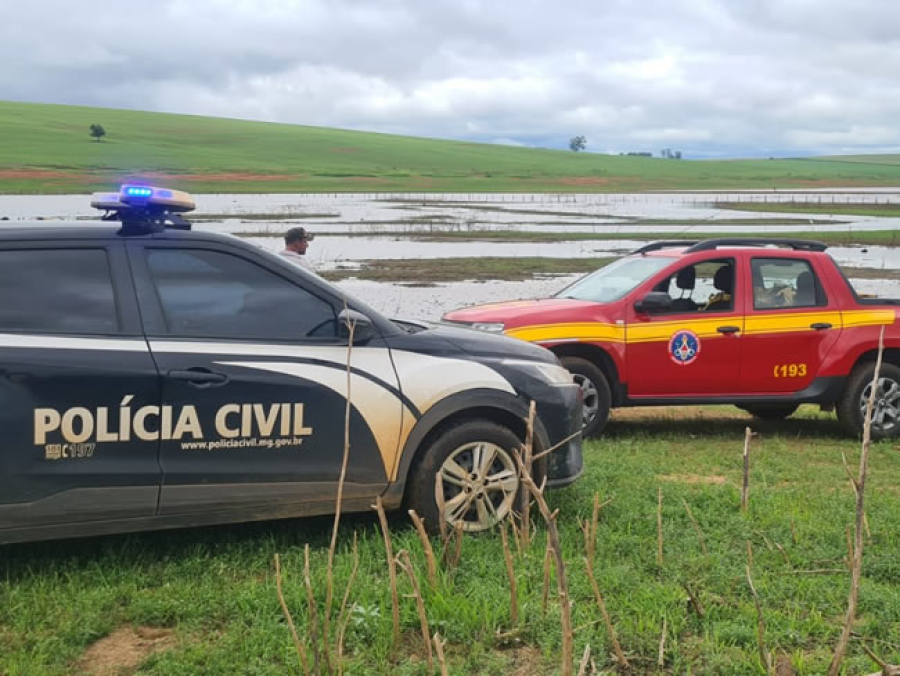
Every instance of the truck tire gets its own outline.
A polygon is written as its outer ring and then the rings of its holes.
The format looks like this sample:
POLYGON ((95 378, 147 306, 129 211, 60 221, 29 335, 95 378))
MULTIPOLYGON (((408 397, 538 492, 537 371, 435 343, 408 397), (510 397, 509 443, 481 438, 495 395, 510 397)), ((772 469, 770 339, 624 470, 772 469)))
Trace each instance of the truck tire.
POLYGON ((427 530, 432 533, 439 533, 440 521, 437 496, 437 476, 441 477, 446 524, 452 529, 458 524, 467 532, 478 532, 488 530, 507 517, 518 506, 520 479, 512 450, 522 446, 522 441, 510 428, 485 420, 469 420, 448 428, 425 448, 408 477, 406 499, 407 509, 414 509, 423 520, 427 530))
POLYGON ((600 368, 590 361, 584 358, 575 356, 562 356, 561 361, 562 365, 573 375, 575 382, 581 386, 584 397, 583 409, 584 419, 583 435, 585 438, 599 435, 608 422, 611 405, 611 391, 607 378, 600 368))
POLYGON ((739 406, 739 408, 745 411, 754 417, 766 420, 779 420, 787 418, 795 412, 799 406, 797 403, 792 405, 775 405, 739 406))
MULTIPOLYGON (((900 437, 900 368, 892 364, 882 363, 872 415, 871 437, 876 440, 900 437)), ((838 420, 848 432, 858 437, 862 435, 864 424, 866 406, 875 369, 875 362, 869 362, 859 366, 852 372, 842 396, 836 407, 838 420)))

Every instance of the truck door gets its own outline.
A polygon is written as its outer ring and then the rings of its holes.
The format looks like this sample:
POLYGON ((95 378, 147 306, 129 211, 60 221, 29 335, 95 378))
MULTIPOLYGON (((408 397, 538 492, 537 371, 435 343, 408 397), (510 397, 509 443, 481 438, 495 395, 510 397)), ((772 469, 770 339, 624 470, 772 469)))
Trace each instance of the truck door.
MULTIPOLYGON (((131 240, 129 248, 150 348, 162 375, 161 460, 163 475, 160 515, 242 511, 243 517, 302 514, 304 503, 334 502, 344 450, 347 341, 340 333, 338 301, 298 273, 294 274, 241 249, 215 243, 131 240)), ((376 337, 364 347, 354 347, 351 392, 354 404, 350 421, 351 450, 344 497, 373 497, 385 488, 398 443, 402 407, 397 396, 384 396, 386 390, 396 391, 397 381, 387 348, 376 337)))
POLYGON ((636 312, 631 302, 627 310, 626 349, 628 396, 637 398, 702 397, 735 393, 738 387, 743 316, 738 300, 741 290, 741 284, 736 284, 738 267, 736 259, 728 257, 693 263, 679 269, 656 283, 654 290, 668 292, 673 299, 672 310, 662 314, 636 312))
POLYGON ((841 329, 841 315, 834 301, 828 298, 810 262, 802 258, 766 255, 751 257, 748 283, 752 283, 752 296, 748 294, 741 374, 741 389, 744 394, 782 394, 802 390, 812 383, 825 356, 837 340, 841 329))
POLYGON ((0 310, 0 542, 6 529, 52 528, 56 525, 154 516, 160 483, 157 441, 134 424, 144 410, 159 404, 159 378, 141 329, 123 243, 79 240, 0 243, 0 287, 4 295, 0 310))

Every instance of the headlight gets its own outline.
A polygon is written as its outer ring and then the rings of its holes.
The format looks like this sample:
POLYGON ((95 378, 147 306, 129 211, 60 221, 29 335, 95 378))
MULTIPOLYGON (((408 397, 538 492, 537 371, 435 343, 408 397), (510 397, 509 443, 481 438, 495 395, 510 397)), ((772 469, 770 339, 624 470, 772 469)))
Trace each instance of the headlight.
POLYGON ((503 333, 505 326, 503 323, 477 322, 470 325, 472 328, 483 331, 493 333, 503 333))
POLYGON ((522 360, 506 359, 501 362, 502 364, 517 367, 525 367, 533 369, 540 373, 543 378, 553 384, 570 384, 574 382, 571 373, 563 367, 555 364, 522 360))

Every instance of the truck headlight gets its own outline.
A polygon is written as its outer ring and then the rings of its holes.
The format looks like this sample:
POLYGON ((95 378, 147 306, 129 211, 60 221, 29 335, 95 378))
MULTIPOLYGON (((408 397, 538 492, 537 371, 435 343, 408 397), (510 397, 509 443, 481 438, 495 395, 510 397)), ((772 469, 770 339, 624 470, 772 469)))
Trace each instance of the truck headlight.
POLYGON ((491 333, 503 333, 505 326, 503 323, 493 322, 476 322, 471 324, 471 328, 491 333))

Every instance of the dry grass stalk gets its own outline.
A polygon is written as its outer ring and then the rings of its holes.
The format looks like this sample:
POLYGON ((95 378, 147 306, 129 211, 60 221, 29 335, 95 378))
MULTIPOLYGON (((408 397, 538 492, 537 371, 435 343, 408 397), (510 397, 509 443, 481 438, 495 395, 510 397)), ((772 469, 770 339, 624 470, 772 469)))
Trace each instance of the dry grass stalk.
MULTIPOLYGON (((533 476, 533 450, 534 424, 536 412, 536 404, 533 399, 529 405, 529 410, 526 422, 526 438, 523 450, 523 459, 524 469, 529 476, 533 476)), ((522 546, 527 547, 531 543, 530 524, 531 496, 529 491, 521 491, 520 501, 522 546)))
POLYGON ((309 617, 309 633, 312 646, 313 664, 313 673, 317 674, 321 673, 320 664, 321 660, 320 653, 318 611, 312 587, 310 572, 309 544, 306 544, 304 550, 304 580, 307 598, 309 617))
POLYGON ((746 565, 746 577, 753 599, 757 614, 757 638, 759 655, 763 666, 767 674, 772 674, 773 671, 771 657, 766 649, 764 640, 765 628, 763 616, 757 593, 754 586, 751 574, 752 556, 752 549, 748 544, 748 551, 750 555, 751 562, 746 565))
POLYGON ((435 478, 435 497, 438 510, 439 531, 443 547, 446 547, 449 536, 445 512, 446 508, 442 479, 440 473, 436 473, 435 478))
POLYGON ((774 547, 778 550, 782 557, 786 565, 791 565, 791 562, 783 546, 777 542, 773 542, 774 547))
POLYGON ((586 676, 588 667, 590 662, 591 655, 590 644, 586 644, 580 663, 578 672, 578 676, 586 676))
POLYGON ((279 554, 275 553, 274 559, 276 574, 276 589, 279 602, 289 626, 292 637, 298 656, 301 673, 306 674, 309 670, 306 656, 306 652, 299 638, 293 618, 286 603, 283 593, 282 586, 282 580, 279 554))
POLYGON ((399 565, 404 569, 408 576, 413 590, 413 595, 416 601, 423 641, 425 645, 429 672, 433 669, 433 654, 429 630, 423 597, 422 597, 416 573, 409 556, 407 550, 401 550, 397 557, 399 565))
POLYGON ((661 670, 664 666, 665 660, 665 646, 667 634, 667 622, 664 616, 658 651, 657 667, 661 670))
POLYGON ((543 566, 542 612, 542 613, 546 614, 549 596, 550 576, 552 561, 552 550, 550 542, 549 532, 547 536, 543 566))
POLYGON ((517 588, 516 579, 512 555, 509 545, 507 534, 507 527, 505 522, 502 522, 500 530, 510 588, 510 604, 511 622, 514 626, 518 624, 518 609, 517 588))
POLYGON ((452 569, 457 567, 461 558, 461 551, 464 533, 462 524, 458 522, 454 526, 453 547, 452 552, 447 561, 448 566, 452 569))
POLYGON ((658 489, 658 500, 657 523, 658 536, 657 559, 657 563, 658 567, 662 568, 664 563, 663 554, 663 542, 662 519, 662 502, 663 496, 661 486, 658 489))
POLYGON ((753 564, 753 551, 752 546, 749 540, 746 542, 748 561, 748 563, 752 568, 753 564))
POLYGON ((396 565, 393 553, 391 539, 386 516, 380 496, 376 500, 375 508, 377 511, 384 539, 388 565, 392 604, 393 634, 393 640, 392 647, 396 650, 399 645, 400 637, 399 600, 396 575, 396 565))
POLYGON ((849 641, 856 610, 862 566, 863 546, 863 530, 865 518, 865 506, 864 502, 865 488, 868 471, 868 461, 871 442, 871 425, 872 411, 877 390, 882 362, 884 346, 884 327, 882 327, 879 337, 878 355, 866 407, 859 471, 857 478, 851 477, 856 497, 856 511, 854 545, 851 574, 851 587, 848 600, 848 606, 843 629, 828 671, 828 676, 837 676, 849 641))
POLYGON ((698 593, 695 592, 689 583, 683 581, 682 586, 688 595, 690 604, 699 618, 703 618, 705 614, 703 606, 698 593))
POLYGON ((850 525, 846 526, 846 534, 847 554, 846 563, 848 570, 852 571, 853 567, 853 538, 850 525))
POLYGON ((429 585, 433 588, 437 585, 437 565, 431 543, 424 526, 424 523, 415 510, 409 510, 408 512, 417 530, 426 560, 429 585))
POLYGON ((343 492, 350 452, 350 419, 352 404, 351 382, 352 378, 351 361, 356 322, 351 320, 346 322, 348 330, 348 340, 346 366, 346 394, 344 424, 344 444, 342 461, 338 484, 334 518, 326 571, 326 600, 323 618, 323 639, 325 646, 325 662, 329 672, 331 671, 330 656, 330 622, 332 609, 334 585, 333 576, 334 562, 343 498, 343 492))
POLYGON ((749 484, 750 462, 750 443, 754 434, 749 426, 745 430, 745 436, 743 454, 743 476, 741 496, 741 506, 742 512, 746 514, 749 508, 749 484))
POLYGON ((868 646, 863 643, 862 648, 873 661, 881 667, 881 671, 872 674, 869 676, 900 676, 900 667, 890 664, 886 662, 872 651, 868 646))
POLYGON ((345 591, 338 616, 339 624, 339 629, 337 641, 337 667, 339 676, 343 673, 343 656, 344 640, 346 632, 346 628, 350 620, 351 610, 348 606, 350 594, 357 574, 359 564, 358 541, 356 532, 354 532, 352 549, 353 557, 353 564, 350 576, 345 591))
POLYGON ((565 566, 556 523, 556 516, 558 512, 551 513, 541 489, 536 485, 531 475, 524 471, 521 458, 516 454, 519 467, 521 480, 532 494, 543 518, 547 525, 549 538, 556 565, 558 591, 561 610, 562 640, 563 646, 561 676, 572 676, 573 668, 573 645, 574 641, 568 588, 565 572, 565 566))
POLYGON ((708 556, 708 550, 699 524, 693 515, 690 506, 683 498, 682 501, 689 517, 697 534, 700 545, 704 556, 708 556))
POLYGON ((592 569, 591 562, 585 559, 587 575, 598 606, 615 652, 617 662, 622 669, 626 669, 630 666, 623 652, 614 627, 612 623, 592 569))
POLYGON ((449 676, 448 668, 445 657, 444 648, 446 644, 446 640, 441 640, 439 633, 435 633, 433 637, 434 646, 441 672, 441 676, 449 676))
POLYGON ((790 527, 792 542, 796 546, 798 542, 797 532, 796 534, 796 527, 792 518, 789 523, 790 527))

